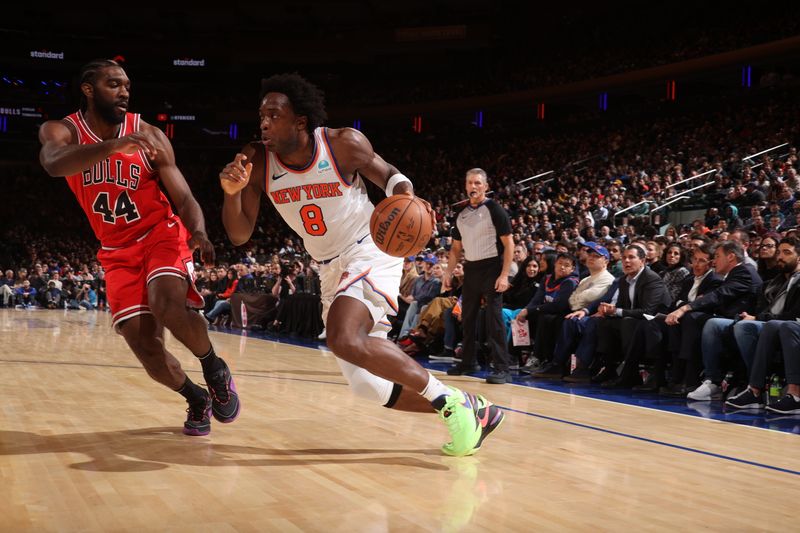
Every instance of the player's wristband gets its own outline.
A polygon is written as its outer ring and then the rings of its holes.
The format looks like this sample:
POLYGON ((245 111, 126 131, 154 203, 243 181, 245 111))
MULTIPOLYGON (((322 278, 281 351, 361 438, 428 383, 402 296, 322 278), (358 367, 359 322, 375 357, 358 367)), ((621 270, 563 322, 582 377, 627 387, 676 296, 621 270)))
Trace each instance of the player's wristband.
POLYGON ((388 197, 392 196, 395 188, 398 184, 402 182, 406 182, 411 183, 410 179, 401 173, 397 173, 390 177, 387 183, 385 190, 386 196, 388 197))

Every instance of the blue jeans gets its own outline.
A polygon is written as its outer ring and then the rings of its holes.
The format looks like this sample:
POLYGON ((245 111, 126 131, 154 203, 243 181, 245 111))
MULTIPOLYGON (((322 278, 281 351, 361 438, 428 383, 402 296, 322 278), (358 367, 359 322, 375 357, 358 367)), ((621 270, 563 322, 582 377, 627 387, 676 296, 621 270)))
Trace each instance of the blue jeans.
POLYGON ((443 343, 445 349, 454 350, 458 331, 458 323, 455 317, 453 317, 452 308, 444 309, 443 315, 444 329, 443 343))
MULTIPOLYGON (((743 321, 734 326, 734 334, 742 338, 743 343, 754 343, 753 348, 750 352, 741 351, 748 368, 748 384, 759 389, 764 389, 770 363, 777 352, 781 351, 780 329, 785 322, 778 320, 772 320, 767 322, 749 321, 743 321)), ((786 346, 784 346, 784 355, 786 352, 786 346)))
POLYGON ((721 318, 712 318, 707 321, 703 327, 701 338, 701 349, 706 378, 711 380, 715 383, 719 383, 723 378, 721 364, 724 345, 721 339, 726 333, 730 325, 734 323, 733 319, 721 318))
POLYGON ((747 368, 748 376, 752 373, 754 358, 755 360, 756 349, 762 329, 764 328, 765 322, 750 320, 743 320, 736 323, 733 329, 734 338, 747 368))
POLYGON ((563 321, 560 335, 555 348, 552 363, 565 364, 574 350, 577 357, 583 368, 589 368, 594 357, 597 340, 597 321, 602 319, 593 319, 588 316, 580 319, 574 318, 563 321))
POLYGON ((405 315, 405 316, 399 335, 400 338, 407 336, 410 330, 416 325, 418 316, 420 311, 419 306, 416 300, 410 303, 405 315))
POLYGON ((231 309, 230 301, 224 300, 218 300, 211 311, 205 315, 208 320, 212 321, 221 314, 230 313, 231 309))

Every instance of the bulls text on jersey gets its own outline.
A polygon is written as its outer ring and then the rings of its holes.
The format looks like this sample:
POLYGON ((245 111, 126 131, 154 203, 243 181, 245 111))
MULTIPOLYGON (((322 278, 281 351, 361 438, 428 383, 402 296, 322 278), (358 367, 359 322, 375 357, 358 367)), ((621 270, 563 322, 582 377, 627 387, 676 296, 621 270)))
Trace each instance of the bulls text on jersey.
POLYGON ((90 168, 82 172, 82 184, 84 187, 106 183, 133 190, 137 190, 142 169, 139 165, 131 163, 124 162, 118 159, 113 162, 109 159, 99 162, 90 168))

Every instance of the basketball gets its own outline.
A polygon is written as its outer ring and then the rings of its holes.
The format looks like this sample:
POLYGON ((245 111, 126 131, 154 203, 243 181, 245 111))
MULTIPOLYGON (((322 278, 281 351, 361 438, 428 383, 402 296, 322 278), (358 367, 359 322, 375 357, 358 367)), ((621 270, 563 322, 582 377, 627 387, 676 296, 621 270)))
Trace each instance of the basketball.
POLYGON ((396 257, 405 257, 411 255, 415 255, 425 247, 432 235, 432 224, 431 219, 424 204, 420 199, 404 194, 398 194, 387 198, 378 204, 371 216, 370 223, 370 232, 377 247, 389 255, 396 257))

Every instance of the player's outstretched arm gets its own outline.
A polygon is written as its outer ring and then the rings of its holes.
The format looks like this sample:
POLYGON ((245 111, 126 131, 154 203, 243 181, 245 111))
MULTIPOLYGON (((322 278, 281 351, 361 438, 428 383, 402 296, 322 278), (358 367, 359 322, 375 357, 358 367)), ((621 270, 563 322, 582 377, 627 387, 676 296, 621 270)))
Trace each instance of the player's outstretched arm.
POLYGON ((139 132, 120 138, 110 139, 99 143, 80 145, 75 131, 67 125, 66 121, 52 120, 42 125, 39 130, 39 139, 42 145, 40 152, 40 161, 44 169, 50 176, 57 177, 72 175, 82 172, 115 153, 134 153, 141 148, 147 157, 152 159, 157 155, 153 140, 150 135, 139 132))
POLYGON ((233 244, 238 246, 247 242, 250 238, 254 229, 260 206, 261 185, 255 180, 250 179, 255 165, 255 175, 263 175, 263 157, 256 156, 258 152, 249 144, 239 153, 221 171, 219 175, 220 183, 224 193, 223 208, 222 213, 223 223, 229 238, 233 244))
POLYGON ((155 153, 153 160, 158 170, 160 179, 164 186, 180 217, 190 234, 188 244, 191 249, 200 249, 202 261, 208 265, 213 264, 215 259, 213 246, 207 236, 204 217, 199 204, 194 197, 182 173, 176 165, 174 152, 169 140, 161 130, 142 122, 142 132, 151 137, 155 153))

